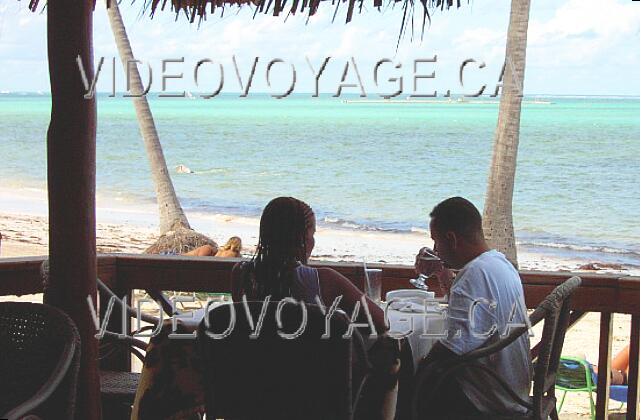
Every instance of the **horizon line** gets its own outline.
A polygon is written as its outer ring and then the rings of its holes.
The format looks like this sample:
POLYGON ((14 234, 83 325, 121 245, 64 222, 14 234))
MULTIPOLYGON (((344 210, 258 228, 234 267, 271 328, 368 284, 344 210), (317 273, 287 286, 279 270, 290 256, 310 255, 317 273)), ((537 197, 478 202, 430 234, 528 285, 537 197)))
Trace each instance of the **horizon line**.
MULTIPOLYGON (((634 98, 640 98, 640 93, 636 94, 596 94, 574 93, 525 93, 524 96, 548 96, 561 97, 565 96, 596 97, 611 97, 634 98)), ((30 91, 24 90, 0 90, 0 98, 4 95, 21 94, 30 94, 42 96, 51 96, 51 91, 37 90, 30 91)), ((244 93, 239 91, 235 92, 232 91, 228 92, 220 92, 218 96, 241 95, 244 93)), ((312 95, 316 92, 308 91, 294 92, 290 94, 291 96, 298 95, 312 95)), ((273 92, 265 91, 256 91, 248 93, 249 98, 252 94, 267 95, 273 94, 273 92)), ((160 91, 151 91, 147 94, 153 96, 162 93, 168 94, 179 93, 171 91, 164 92, 160 91)), ((343 93, 339 96, 355 96, 360 97, 359 93, 343 93)), ((319 95, 335 94, 335 91, 320 91, 319 95)), ((112 94, 112 91, 96 91, 96 93, 101 95, 108 94, 112 94)), ((116 96, 120 97, 126 93, 126 91, 116 91, 116 96)), ((451 96, 464 96, 466 93, 458 93, 452 92, 451 96)), ((374 97, 381 96, 377 92, 366 96, 367 97, 374 97)), ((443 95, 437 95, 432 99, 447 98, 443 95)), ((493 97, 487 94, 483 94, 479 98, 488 97, 493 97)), ((186 90, 184 92, 191 94, 195 94, 196 92, 186 90)), ((404 94, 398 96, 400 99, 404 94)), ((175 97, 176 100, 182 97, 175 97)), ((206 92, 197 92, 199 94, 206 92)), ((472 99, 475 97, 468 97, 472 99)))

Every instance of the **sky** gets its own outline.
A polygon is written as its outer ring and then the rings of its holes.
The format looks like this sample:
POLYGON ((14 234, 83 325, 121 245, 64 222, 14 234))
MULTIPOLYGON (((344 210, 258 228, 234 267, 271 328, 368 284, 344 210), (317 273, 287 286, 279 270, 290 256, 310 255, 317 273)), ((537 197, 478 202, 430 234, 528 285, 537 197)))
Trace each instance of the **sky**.
MULTIPOLYGON (((331 57, 318 83, 319 92, 337 93, 346 66, 345 84, 358 85, 358 74, 363 86, 344 86, 341 93, 366 93, 369 98, 402 90, 402 95, 419 94, 474 93, 484 84, 491 93, 495 89, 504 58, 510 7, 509 0, 473 0, 458 9, 435 13, 421 40, 419 21, 412 40, 409 29, 396 49, 402 14, 401 8, 384 7, 380 12, 369 5, 348 24, 344 23, 346 7, 342 7, 332 24, 333 8, 328 2, 307 22, 306 16, 275 17, 265 14, 254 19, 252 10, 229 8, 221 18, 217 13, 199 26, 166 10, 152 18, 141 14, 143 1, 122 1, 120 6, 136 58, 143 62, 141 69, 143 80, 148 80, 149 67, 152 72, 151 91, 162 90, 163 60, 184 60, 165 64, 165 75, 182 73, 183 78, 167 80, 167 91, 213 93, 220 85, 220 67, 224 74, 221 92, 239 92, 245 87, 255 58, 259 57, 249 94, 256 92, 284 93, 291 88, 295 68, 294 93, 314 92, 316 86, 313 71, 317 72, 326 57, 331 57), (459 81, 459 67, 467 59, 477 60, 465 67, 464 86, 459 81), (198 60, 212 60, 199 67, 198 86, 193 76, 198 60), (388 59, 380 66, 377 85, 373 77, 377 61, 388 59), (267 83, 268 62, 277 59, 285 61, 272 64, 267 83), (433 79, 421 78, 414 83, 414 75, 432 75, 433 79), (234 56, 242 85, 237 78, 234 56)), ((640 95, 640 2, 629 0, 532 0, 528 37, 525 94, 556 95, 640 95)), ((46 51, 46 12, 30 13, 26 1, 0 0, 0 91, 49 91, 46 51)), ((103 56, 105 60, 97 85, 99 91, 110 91, 115 76, 116 92, 126 91, 124 73, 118 60, 114 74, 111 61, 118 56, 103 2, 99 1, 94 16, 94 52, 96 65, 103 56)))

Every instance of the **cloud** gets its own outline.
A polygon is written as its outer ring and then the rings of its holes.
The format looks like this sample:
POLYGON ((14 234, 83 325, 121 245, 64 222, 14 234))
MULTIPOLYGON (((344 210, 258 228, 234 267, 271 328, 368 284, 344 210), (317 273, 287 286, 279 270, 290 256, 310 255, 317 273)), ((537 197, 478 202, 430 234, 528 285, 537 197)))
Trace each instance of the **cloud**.
MULTIPOLYGON (((640 36, 640 5, 624 0, 569 0, 562 2, 542 0, 532 3, 528 33, 526 90, 531 92, 586 93, 609 92, 606 85, 627 94, 637 92, 638 84, 630 74, 630 69, 640 64, 640 52, 632 46, 638 43, 629 41, 640 36)), ((505 10, 495 11, 491 22, 484 23, 482 19, 475 19, 482 24, 473 24, 453 38, 451 54, 484 59, 489 66, 498 62, 501 66, 505 51, 509 12, 508 6, 505 10), (502 16, 499 21, 498 14, 502 16)))
POLYGON ((636 35, 640 24, 640 7, 636 4, 619 0, 568 0, 559 7, 551 19, 544 21, 535 19, 530 24, 528 39, 529 51, 534 61, 539 63, 544 62, 546 66, 583 66, 599 59, 609 51, 617 47, 622 43, 628 45, 628 38, 636 35))
POLYGON ((452 44, 453 48, 452 52, 456 57, 464 59, 469 58, 475 58, 494 65, 501 65, 505 53, 506 41, 506 27, 499 29, 482 28, 468 29, 462 32, 459 36, 455 38, 452 44))
MULTIPOLYGON (((621 0, 569 0, 560 3, 549 20, 536 17, 536 2, 532 4, 528 35, 528 53, 530 62, 538 64, 543 63, 549 67, 560 66, 583 65, 605 55, 607 50, 637 34, 640 27, 640 6, 621 0)), ((508 23, 505 18, 505 26, 498 29, 494 27, 476 27, 465 30, 454 39, 453 45, 457 51, 469 54, 480 52, 488 59, 504 54, 508 23)))

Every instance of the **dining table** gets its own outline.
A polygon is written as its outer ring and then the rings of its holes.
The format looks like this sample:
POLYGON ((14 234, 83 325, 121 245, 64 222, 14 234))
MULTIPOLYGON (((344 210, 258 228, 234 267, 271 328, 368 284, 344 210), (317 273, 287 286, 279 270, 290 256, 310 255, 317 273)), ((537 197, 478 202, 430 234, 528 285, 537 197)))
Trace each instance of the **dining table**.
MULTIPOLYGON (((200 363, 196 349, 195 331, 205 312, 204 307, 174 320, 165 320, 159 333, 150 339, 143 366, 131 416, 131 420, 194 420, 203 418, 205 411, 205 398, 204 385, 199 370, 200 363), (176 334, 182 335, 178 340, 176 334)), ((431 348, 444 332, 446 316, 446 308, 434 300, 418 304, 395 299, 391 303, 381 302, 381 306, 385 311, 389 324, 388 335, 409 345, 404 347, 402 356, 404 365, 399 377, 400 389, 398 406, 407 406, 410 396, 406 389, 411 387, 412 379, 421 359, 427 355, 431 348)))
POLYGON ((428 354, 432 347, 437 341, 445 336, 446 306, 434 300, 426 301, 422 303, 401 300, 397 302, 385 303, 381 305, 386 312, 386 317, 389 322, 389 335, 398 339, 406 339, 411 349, 414 373, 420 361, 428 354))

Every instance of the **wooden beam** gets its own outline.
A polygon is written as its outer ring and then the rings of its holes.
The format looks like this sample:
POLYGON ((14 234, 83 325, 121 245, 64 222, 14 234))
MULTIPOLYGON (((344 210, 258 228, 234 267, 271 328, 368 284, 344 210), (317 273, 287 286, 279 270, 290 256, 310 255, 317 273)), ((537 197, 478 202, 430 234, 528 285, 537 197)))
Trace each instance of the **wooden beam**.
MULTIPOLYGON (((40 270, 41 265, 48 258, 45 256, 32 257, 6 258, 0 259, 0 296, 15 295, 35 294, 44 292, 40 270)), ((103 256, 98 261, 98 276, 103 282, 111 287, 115 287, 116 259, 114 256, 103 256)))
POLYGON ((613 317, 611 313, 607 312, 601 312, 599 349, 598 374, 596 412, 596 420, 607 420, 608 416, 608 408, 610 384, 611 353, 612 331, 613 317))
POLYGON ((25 257, 21 258, 10 258, 2 259, 0 265, 0 295, 18 295, 42 293, 42 282, 40 274, 40 266, 47 257, 25 257))
POLYGON ((640 410, 638 405, 639 399, 638 393, 639 389, 639 372, 640 350, 640 315, 633 315, 632 317, 630 337, 629 382, 627 408, 627 420, 638 420, 640 417, 640 410))
POLYGON ((47 34, 52 107, 50 124, 47 135, 47 155, 49 210, 49 245, 50 279, 49 287, 45 291, 45 301, 62 309, 72 318, 78 328, 82 342, 81 360, 76 403, 76 419, 88 420, 101 419, 98 367, 98 349, 94 325, 87 304, 87 296, 91 297, 96 308, 96 244, 95 233, 96 105, 95 98, 84 99, 85 88, 76 59, 80 58, 89 84, 94 74, 92 37, 94 0, 55 0, 47 3, 47 34))
MULTIPOLYGON (((229 292, 231 267, 242 259, 224 259, 208 257, 155 256, 147 255, 103 254, 98 257, 99 277, 113 288, 116 275, 120 285, 125 288, 177 290, 188 291, 229 292)), ((578 275, 585 280, 572 299, 572 309, 585 312, 603 312, 640 314, 640 277, 582 273, 556 272, 533 272, 521 271, 527 307, 535 308, 553 288, 574 275, 578 275)), ((41 291, 39 267, 44 257, 0 259, 0 295, 36 293, 41 291)), ((383 293, 393 289, 412 288, 408 279, 416 277, 412 266, 385 264, 370 264, 372 268, 383 268, 383 293)), ((362 263, 339 263, 314 261, 311 265, 315 267, 330 267, 341 273, 358 285, 363 285, 362 263)), ((439 292, 437 284, 430 284, 430 289, 439 292)))
POLYGON ((131 289, 146 289, 219 292, 231 292, 231 269, 240 259, 227 259, 202 257, 164 256, 146 256, 141 257, 133 256, 118 257, 117 268, 118 284, 131 289))

